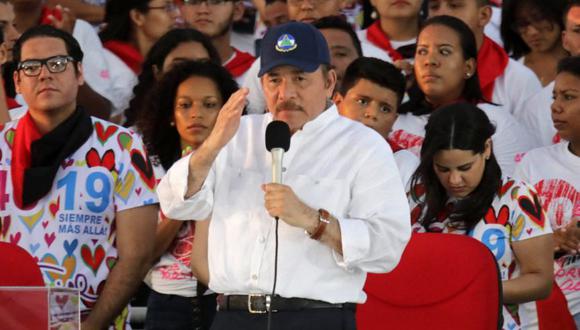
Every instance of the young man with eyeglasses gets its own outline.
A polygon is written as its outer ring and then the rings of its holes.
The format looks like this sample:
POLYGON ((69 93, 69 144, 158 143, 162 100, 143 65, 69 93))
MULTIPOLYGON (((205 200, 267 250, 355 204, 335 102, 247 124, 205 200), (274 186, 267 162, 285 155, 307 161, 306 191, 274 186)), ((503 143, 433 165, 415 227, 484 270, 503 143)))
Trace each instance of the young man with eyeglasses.
MULTIPOLYGON (((80 44, 85 56, 85 68, 86 84, 81 87, 79 95, 78 102, 92 115, 108 120, 114 107, 117 102, 111 89, 109 69, 105 59, 103 47, 93 27, 87 22, 81 19, 77 19, 69 9, 61 6, 52 8, 46 7, 46 1, 39 0, 29 1, 22 1, 14 0, 15 25, 21 33, 32 27, 42 24, 52 25, 73 35, 80 44)), ((20 110, 27 109, 25 104, 20 110)))
POLYGON ((5 142, 0 144, 0 216, 2 228, 0 240, 17 244, 28 251, 37 260, 47 286, 75 288, 80 291, 82 330, 103 329, 111 325, 128 326, 127 304, 147 271, 154 238, 158 211, 153 171, 140 138, 131 131, 88 115, 77 103, 76 98, 80 86, 84 84, 83 55, 79 45, 71 35, 50 26, 44 25, 28 29, 14 45, 14 59, 18 64, 14 76, 16 88, 29 106, 25 117, 6 124, 0 130, 0 138, 5 142))
POLYGON ((243 82, 247 71, 255 60, 255 57, 232 46, 232 27, 234 22, 242 18, 244 11, 244 6, 242 0, 183 0, 180 8, 185 23, 205 34, 211 39, 221 58, 222 64, 232 75, 239 84, 243 82))

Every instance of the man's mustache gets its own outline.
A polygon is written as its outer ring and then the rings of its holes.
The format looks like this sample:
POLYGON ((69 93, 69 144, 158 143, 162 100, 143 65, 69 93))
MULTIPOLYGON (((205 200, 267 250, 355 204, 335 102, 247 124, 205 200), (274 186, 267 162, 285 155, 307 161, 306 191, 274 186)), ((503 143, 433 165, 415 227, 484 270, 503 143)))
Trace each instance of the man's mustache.
POLYGON ((299 105, 292 101, 284 101, 276 106, 276 111, 288 110, 295 111, 304 111, 303 107, 299 105))

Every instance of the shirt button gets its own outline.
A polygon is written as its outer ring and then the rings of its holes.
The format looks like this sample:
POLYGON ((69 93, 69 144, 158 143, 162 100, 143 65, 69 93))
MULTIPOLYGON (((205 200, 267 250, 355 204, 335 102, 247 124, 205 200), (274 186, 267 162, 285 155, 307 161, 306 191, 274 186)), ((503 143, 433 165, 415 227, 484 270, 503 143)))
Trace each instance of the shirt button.
POLYGON ((258 278, 259 277, 255 274, 254 275, 253 274, 251 278, 253 279, 251 280, 257 280, 258 278))
POLYGON ((265 238, 263 236, 259 238, 259 243, 264 243, 265 242, 265 238))

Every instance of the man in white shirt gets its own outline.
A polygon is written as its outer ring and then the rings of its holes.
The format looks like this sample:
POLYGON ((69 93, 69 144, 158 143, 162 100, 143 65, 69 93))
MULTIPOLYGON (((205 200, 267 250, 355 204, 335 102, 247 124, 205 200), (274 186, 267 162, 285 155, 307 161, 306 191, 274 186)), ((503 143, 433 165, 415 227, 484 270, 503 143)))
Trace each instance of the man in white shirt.
POLYGON ((542 90, 541 84, 533 72, 522 64, 508 57, 503 48, 485 35, 484 30, 492 16, 492 9, 489 0, 428 0, 429 17, 444 15, 454 16, 464 21, 470 28, 474 34, 478 48, 477 69, 482 91, 487 100, 502 106, 518 119, 521 118, 521 114, 526 111, 525 101, 542 90))
MULTIPOLYGON (((336 80, 336 73, 331 68, 328 47, 321 33, 309 24, 291 22, 269 30, 262 43, 260 76, 269 113, 240 118, 248 90, 242 89, 234 94, 220 111, 214 130, 195 153, 178 161, 161 181, 158 191, 164 214, 174 219, 210 219, 208 231, 196 230, 196 241, 206 235, 208 240, 209 288, 219 293, 218 310, 212 329, 253 329, 264 328, 268 319, 267 314, 251 314, 272 311, 272 329, 355 329, 353 303, 363 303, 367 297, 362 289, 367 272, 387 272, 395 267, 410 236, 409 209, 393 156, 385 140, 364 125, 340 116, 330 100, 336 80), (291 134, 290 148, 283 158, 284 184, 270 183, 271 157, 264 147, 264 131, 272 120, 280 120, 288 124, 291 134), (279 252, 275 263, 275 243, 279 235, 279 252), (277 283, 275 297, 271 296, 273 284, 277 283), (274 217, 280 218, 278 229, 274 217)), ((192 257, 192 267, 196 273, 204 272, 197 260, 192 257)))

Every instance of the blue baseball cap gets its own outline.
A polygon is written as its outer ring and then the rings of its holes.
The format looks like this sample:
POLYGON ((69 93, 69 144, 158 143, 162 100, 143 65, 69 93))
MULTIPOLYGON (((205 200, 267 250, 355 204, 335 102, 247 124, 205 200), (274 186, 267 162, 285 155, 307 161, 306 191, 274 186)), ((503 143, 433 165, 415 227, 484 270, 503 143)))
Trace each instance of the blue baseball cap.
POLYGON ((261 43, 260 60, 261 67, 258 76, 262 76, 276 67, 284 65, 288 65, 296 67, 306 72, 315 72, 321 64, 330 64, 330 56, 328 46, 324 37, 313 25, 299 22, 292 22, 276 26, 268 30, 261 43))

